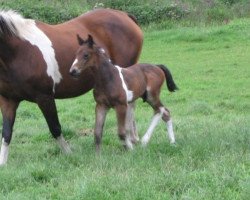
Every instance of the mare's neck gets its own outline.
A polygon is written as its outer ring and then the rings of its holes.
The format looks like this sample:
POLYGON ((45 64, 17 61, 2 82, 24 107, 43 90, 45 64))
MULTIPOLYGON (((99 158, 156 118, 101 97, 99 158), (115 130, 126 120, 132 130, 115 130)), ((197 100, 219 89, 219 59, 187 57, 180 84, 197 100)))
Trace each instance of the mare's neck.
POLYGON ((12 48, 10 42, 5 39, 9 39, 7 38, 0 38, 0 55, 1 59, 5 62, 10 61, 8 60, 13 59, 14 53, 14 48, 12 48))

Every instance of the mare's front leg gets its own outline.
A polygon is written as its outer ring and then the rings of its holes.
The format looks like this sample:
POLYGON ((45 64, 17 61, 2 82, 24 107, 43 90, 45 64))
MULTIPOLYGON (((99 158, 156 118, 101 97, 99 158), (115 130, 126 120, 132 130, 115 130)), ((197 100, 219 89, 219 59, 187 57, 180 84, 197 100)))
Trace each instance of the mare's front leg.
POLYGON ((0 95, 0 103, 3 121, 2 130, 2 141, 0 153, 0 165, 3 165, 7 163, 8 156, 9 150, 9 145, 11 141, 13 128, 14 123, 17 109, 19 104, 19 101, 15 101, 10 99, 7 99, 0 95))
POLYGON ((117 117, 118 125, 118 133, 119 137, 122 142, 124 147, 127 149, 133 149, 133 145, 130 140, 129 134, 130 130, 130 126, 128 124, 129 122, 127 120, 127 105, 119 105, 115 106, 115 108, 117 117))
POLYGON ((97 104, 96 107, 95 112, 96 116, 95 123, 95 128, 94 132, 95 138, 96 152, 99 153, 100 151, 100 146, 102 137, 103 129, 104 124, 106 116, 108 110, 108 106, 107 108, 106 106, 101 104, 97 104))
POLYGON ((51 96, 43 95, 45 96, 41 96, 37 99, 37 103, 45 118, 51 133, 54 138, 56 139, 59 146, 64 153, 71 153, 71 150, 69 146, 61 133, 61 126, 59 122, 55 101, 53 97, 51 96))

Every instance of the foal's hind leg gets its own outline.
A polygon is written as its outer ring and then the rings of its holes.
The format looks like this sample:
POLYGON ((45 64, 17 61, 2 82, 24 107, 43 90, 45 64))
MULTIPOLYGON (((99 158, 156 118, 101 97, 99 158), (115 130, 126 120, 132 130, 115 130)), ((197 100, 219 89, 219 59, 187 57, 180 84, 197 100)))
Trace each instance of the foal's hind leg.
POLYGON ((154 115, 150 125, 147 131, 144 135, 141 141, 143 146, 146 146, 148 143, 153 133, 153 131, 159 122, 163 114, 162 110, 158 110, 154 113, 156 114, 154 115))
POLYGON ((169 139, 171 144, 174 144, 175 142, 175 137, 173 129, 172 119, 171 119, 169 110, 167 108, 163 107, 164 111, 163 109, 163 114, 162 118, 164 122, 165 121, 167 126, 168 136, 169 139))
POLYGON ((130 128, 128 124, 127 117, 127 105, 117 105, 115 108, 117 117, 118 125, 118 133, 119 137, 122 142, 124 147, 127 149, 133 149, 133 145, 130 140, 129 134, 129 130, 130 128))
POLYGON ((154 92, 147 91, 147 101, 155 111, 155 114, 153 118, 150 126, 145 135, 143 136, 142 141, 142 145, 145 146, 146 146, 150 139, 153 133, 153 131, 156 126, 161 118, 166 122, 167 126, 170 143, 175 143, 175 139, 173 130, 172 121, 170 117, 170 112, 164 107, 159 98, 160 94, 160 90, 157 90, 154 92))
POLYGON ((100 149, 101 140, 102 138, 103 128, 106 116, 108 109, 105 105, 97 104, 96 107, 96 112, 95 110, 96 115, 95 124, 95 128, 94 132, 95 138, 96 152, 99 153, 100 149))
POLYGON ((38 97, 37 103, 45 118, 49 127, 50 131, 52 135, 57 141, 57 142, 61 149, 64 153, 71 153, 71 150, 69 146, 61 133, 61 125, 60 125, 57 113, 57 111, 54 98, 50 96, 45 95, 38 97))

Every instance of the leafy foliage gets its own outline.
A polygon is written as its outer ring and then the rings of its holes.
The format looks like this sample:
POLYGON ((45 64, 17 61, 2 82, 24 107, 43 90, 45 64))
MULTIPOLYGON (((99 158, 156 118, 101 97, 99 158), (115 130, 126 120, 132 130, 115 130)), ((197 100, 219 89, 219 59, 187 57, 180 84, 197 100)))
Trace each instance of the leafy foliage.
POLYGON ((153 23, 164 23, 169 22, 177 24, 183 24, 187 25, 198 24, 203 24, 224 23, 238 17, 250 17, 250 2, 246 0, 184 0, 144 0, 140 1, 136 0, 130 0, 126 1, 122 0, 76 0, 72 1, 68 0, 63 1, 61 0, 46 0, 42 1, 38 0, 0 0, 1 7, 8 9, 14 9, 22 13, 24 16, 55 24, 61 22, 68 20, 81 14, 91 9, 104 7, 105 8, 112 8, 122 10, 134 15, 138 20, 141 25, 147 25, 153 23))

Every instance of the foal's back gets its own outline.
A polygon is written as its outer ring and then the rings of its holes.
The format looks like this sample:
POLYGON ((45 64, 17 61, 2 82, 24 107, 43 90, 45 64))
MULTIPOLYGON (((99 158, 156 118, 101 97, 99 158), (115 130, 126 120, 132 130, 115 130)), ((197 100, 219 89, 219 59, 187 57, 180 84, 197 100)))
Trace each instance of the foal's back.
POLYGON ((129 89, 133 91, 136 95, 135 98, 137 98, 141 96, 145 93, 145 91, 150 89, 152 91, 158 92, 159 89, 163 83, 165 79, 165 77, 164 73, 157 65, 147 64, 136 64, 124 69, 123 70, 123 75, 127 84, 129 89))

